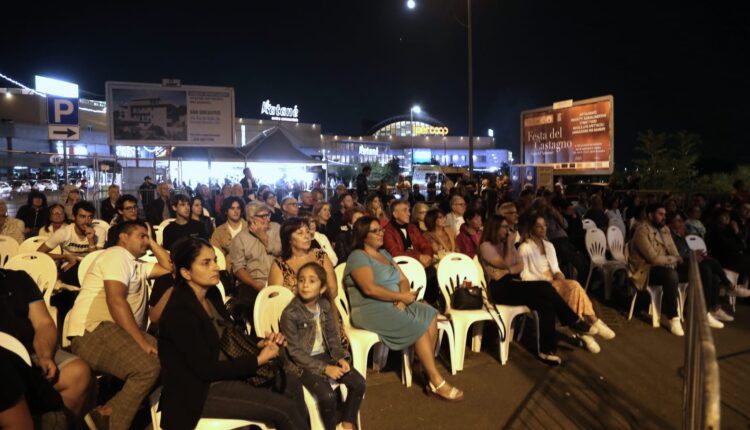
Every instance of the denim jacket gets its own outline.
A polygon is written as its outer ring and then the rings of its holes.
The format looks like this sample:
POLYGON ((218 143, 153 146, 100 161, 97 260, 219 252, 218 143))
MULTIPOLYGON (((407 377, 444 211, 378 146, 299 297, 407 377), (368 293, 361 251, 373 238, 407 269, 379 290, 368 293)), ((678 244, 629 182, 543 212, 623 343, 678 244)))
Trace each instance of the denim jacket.
POLYGON ((327 365, 331 365, 343 358, 349 358, 348 352, 342 347, 340 335, 335 322, 332 318, 331 303, 325 298, 321 298, 318 302, 320 310, 320 322, 324 344, 328 353, 332 358, 334 362, 327 363, 311 356, 315 339, 316 327, 314 315, 299 298, 295 297, 283 311, 280 322, 280 329, 288 343, 286 350, 292 365, 316 375, 323 375, 327 365))

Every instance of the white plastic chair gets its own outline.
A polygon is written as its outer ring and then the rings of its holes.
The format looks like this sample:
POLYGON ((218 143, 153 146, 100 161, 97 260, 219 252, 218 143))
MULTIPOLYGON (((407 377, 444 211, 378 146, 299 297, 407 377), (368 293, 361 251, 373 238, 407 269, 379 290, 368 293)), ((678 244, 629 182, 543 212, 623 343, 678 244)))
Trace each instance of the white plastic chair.
POLYGON ((473 286, 482 286, 474 262, 466 254, 450 253, 441 259, 438 269, 438 283, 446 303, 446 313, 453 324, 455 345, 458 365, 457 370, 463 370, 465 356, 466 340, 469 328, 473 326, 472 351, 477 353, 481 348, 483 322, 493 318, 485 309, 473 310, 456 310, 452 308, 451 298, 456 288, 460 288, 464 280, 471 281, 473 286))
MULTIPOLYGON (((649 307, 649 313, 652 318, 652 326, 656 328, 660 327, 661 311, 661 303, 663 294, 663 290, 662 286, 656 285, 647 285, 646 289, 650 296, 651 301, 649 307)), ((632 299, 629 313, 628 320, 632 319, 634 308, 639 290, 636 290, 632 299)))
MULTIPOLYGON (((518 306, 504 305, 495 305, 496 310, 501 317, 504 324, 506 324, 506 336, 504 341, 500 342, 500 357, 501 365, 505 365, 509 357, 510 343, 514 338, 515 331, 513 323, 517 316, 525 316, 529 315, 534 318, 536 326, 537 354, 539 351, 539 340, 540 338, 538 313, 523 305, 518 306)), ((487 282, 484 270, 477 254, 474 258, 476 269, 484 289, 487 290, 487 282)), ((521 318, 518 339, 520 342, 525 326, 525 318, 521 318)))
MULTIPOLYGON (((685 238, 690 249, 694 251, 702 251, 707 254, 707 247, 704 239, 696 235, 687 235, 685 238)), ((723 269, 725 274, 732 284, 738 285, 739 279, 739 273, 725 268, 723 269)), ((728 300, 733 312, 736 312, 736 296, 728 295, 728 300)), ((684 291, 680 293, 684 295, 684 291)), ((681 302, 683 300, 681 296, 681 302)))
MULTIPOLYGON (((244 420, 230 419, 203 418, 198 421, 195 430, 230 430, 252 426, 256 426, 263 430, 272 430, 273 428, 261 422, 244 420)), ((160 423, 161 413, 158 409, 162 387, 159 387, 151 393, 149 397, 150 408, 152 424, 152 430, 161 430, 160 423)))
POLYGON ((582 221, 582 225, 585 232, 586 231, 590 229, 597 228, 596 224, 593 220, 589 219, 583 219, 582 221))
POLYGON ((13 238, 9 236, 4 235, 0 235, 0 268, 4 267, 8 260, 14 256, 19 253, 19 245, 17 241, 13 238))
POLYGON ((163 245, 163 238, 164 228, 171 223, 175 221, 175 218, 168 218, 162 222, 157 226, 154 228, 155 232, 156 240, 159 245, 163 245))
POLYGON ((108 231, 110 227, 109 223, 103 220, 99 219, 94 219, 91 224, 94 229, 96 233, 97 238, 103 238, 103 242, 107 242, 106 241, 108 235, 108 231))
POLYGON ((78 266, 78 272, 77 274, 79 283, 82 287, 85 276, 92 264, 100 254, 104 252, 104 250, 96 250, 86 255, 81 261, 78 266))
MULTIPOLYGON (((45 236, 34 236, 25 240, 20 246, 18 252, 19 253, 36 252, 42 244, 46 242, 49 237, 45 236)), ((59 246, 54 249, 50 251, 50 253, 59 254, 63 253, 62 252, 59 246)))
POLYGON ((37 285, 42 293, 44 301, 51 316, 53 321, 57 322, 57 310, 50 304, 51 297, 57 281, 57 268, 53 259, 44 253, 33 252, 14 255, 6 264, 4 268, 10 270, 19 270, 27 272, 37 285))
POLYGON ((0 331, 0 347, 4 348, 17 355, 28 365, 31 366, 32 364, 30 356, 26 348, 18 339, 7 333, 0 331))
MULTIPOLYGON (((411 290, 417 292, 416 300, 418 301, 424 298, 427 283, 425 271, 423 265, 414 258, 407 256, 394 257, 394 261, 398 264, 411 286, 411 290)), ((437 322, 438 336, 435 348, 435 356, 438 357, 444 334, 447 338, 449 346, 449 355, 451 370, 451 374, 455 375, 457 371, 457 361, 455 355, 454 335, 452 325, 450 320, 442 319, 438 318, 437 322)), ((407 387, 412 385, 408 383, 407 387)))
POLYGON ((217 264, 219 268, 219 270, 227 270, 226 259, 226 257, 221 249, 215 246, 213 246, 214 251, 216 255, 217 260, 217 264))
POLYGON ((613 271, 618 268, 626 268, 626 263, 619 261, 610 261, 606 259, 607 239, 602 231, 595 227, 586 230, 585 237, 586 248, 591 260, 590 268, 584 288, 587 291, 594 269, 598 268, 604 271, 605 293, 605 297, 609 295, 609 291, 611 291, 611 280, 613 271))
POLYGON ((336 274, 338 288, 338 292, 335 303, 340 315, 345 333, 349 341, 352 353, 352 360, 354 368, 366 379, 367 375, 367 357, 370 350, 374 345, 380 342, 378 335, 376 333, 351 326, 350 309, 346 291, 343 285, 343 280, 345 264, 340 264, 334 270, 336 274))

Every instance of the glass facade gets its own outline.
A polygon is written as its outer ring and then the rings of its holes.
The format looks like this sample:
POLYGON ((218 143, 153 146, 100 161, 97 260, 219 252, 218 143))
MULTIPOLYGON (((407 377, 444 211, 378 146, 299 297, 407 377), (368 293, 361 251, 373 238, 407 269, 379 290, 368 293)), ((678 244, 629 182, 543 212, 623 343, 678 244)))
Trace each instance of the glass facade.
MULTIPOLYGON (((375 132, 374 135, 383 137, 392 136, 411 136, 414 129, 416 135, 430 135, 429 132, 420 132, 420 130, 429 130, 438 128, 442 129, 442 127, 436 127, 421 121, 414 121, 413 127, 411 121, 398 121, 386 125, 375 132)), ((432 135, 438 135, 437 133, 432 135)))

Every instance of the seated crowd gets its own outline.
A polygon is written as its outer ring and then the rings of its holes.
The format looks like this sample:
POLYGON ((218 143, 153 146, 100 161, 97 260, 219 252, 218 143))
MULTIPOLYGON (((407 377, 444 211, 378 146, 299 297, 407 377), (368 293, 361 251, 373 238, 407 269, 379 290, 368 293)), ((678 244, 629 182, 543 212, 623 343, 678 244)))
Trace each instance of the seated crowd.
POLYGON ((92 429, 129 429, 140 407, 157 388, 162 429, 194 428, 201 418, 236 419, 264 422, 278 429, 308 428, 303 386, 316 398, 325 429, 355 428, 365 389, 364 375, 354 368, 336 301, 341 294, 348 298, 351 325, 376 333, 383 344, 394 351, 414 347, 429 393, 448 401, 463 400, 465 393, 444 378, 434 361, 439 321, 446 306, 437 278, 441 260, 454 253, 463 253, 482 267, 491 304, 527 306, 539 315, 538 359, 559 365, 557 321, 587 350, 597 354, 601 348, 594 336, 608 340, 616 335, 598 315, 586 289, 591 262, 586 249, 584 220, 590 220, 603 231, 616 226, 626 240, 628 261, 622 266, 620 292, 660 285, 664 293, 661 310, 673 335, 685 335, 679 315, 678 284, 687 282, 690 253, 696 253, 711 328, 719 328, 734 318, 722 308, 722 297, 749 297, 750 291, 740 286, 750 278, 750 194, 735 193, 727 203, 709 206, 700 194, 689 205, 672 197, 585 193, 573 204, 558 187, 553 191, 525 189, 513 200, 507 183, 498 178, 484 179, 478 187, 466 180, 439 194, 428 184, 430 203, 402 177, 396 187, 404 199, 395 199, 385 184, 375 193, 351 193, 341 184, 327 202, 319 188, 282 197, 255 182, 247 169, 242 184, 227 185, 214 197, 206 185, 196 187, 195 196, 171 193, 170 183, 162 183, 140 212, 138 198, 111 185, 98 213, 109 229, 94 229, 97 209, 73 189, 62 204, 48 205, 44 194, 34 191, 12 219, 5 201, 0 200, 0 233, 22 243, 28 236, 46 236, 37 249, 59 264, 58 280, 69 287, 51 302, 58 308, 58 321, 54 321, 35 282, 26 272, 0 269, 0 330, 20 339, 40 373, 18 372, 17 360, 0 348, 2 379, 9 382, 0 402, 0 428, 11 422, 25 422, 30 415, 63 429, 84 421, 92 429), (280 333, 246 334, 259 293, 268 285, 286 288, 295 296, 280 316, 280 333), (427 284, 420 302, 394 257, 411 256, 423 266, 427 284), (93 405, 93 373, 111 375, 123 381, 122 388, 102 405, 93 405), (330 380, 346 386, 348 394, 337 414, 337 398, 330 380), (48 388, 47 402, 31 401, 28 394, 41 386, 48 388), (82 258, 95 251, 100 252, 78 282, 82 258), (703 238, 707 248, 696 252, 688 244, 690 234, 703 238), (343 282, 338 285, 335 267, 343 264, 343 282), (61 333, 71 346, 65 350, 58 348, 61 333), (728 278, 724 268, 737 274, 728 278))

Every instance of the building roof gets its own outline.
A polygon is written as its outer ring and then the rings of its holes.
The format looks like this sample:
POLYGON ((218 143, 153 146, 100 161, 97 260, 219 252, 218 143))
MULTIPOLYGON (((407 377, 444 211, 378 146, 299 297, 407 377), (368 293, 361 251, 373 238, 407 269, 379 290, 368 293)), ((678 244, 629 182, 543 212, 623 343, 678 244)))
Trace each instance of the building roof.
MULTIPOLYGON (((412 120, 412 114, 402 114, 404 115, 399 115, 388 118, 376 124, 367 131, 367 135, 374 135, 379 130, 389 124, 405 121, 408 122, 412 120)), ((445 124, 433 117, 422 112, 418 114, 413 114, 413 120, 425 123, 437 127, 447 127, 445 124)))
POLYGON ((243 154, 239 152, 239 150, 233 147, 178 147, 172 151, 172 159, 180 158, 186 161, 229 161, 244 162, 245 160, 243 154))
POLYGON ((237 150, 246 158, 248 162, 269 162, 305 164, 320 164, 321 162, 304 154, 299 148, 305 146, 310 147, 310 142, 296 135, 283 126, 274 126, 253 137, 247 144, 237 150))

